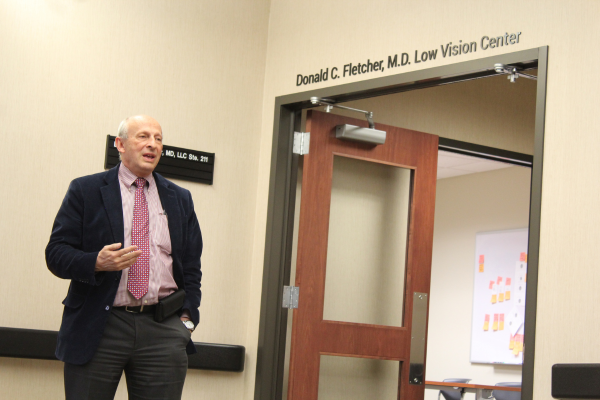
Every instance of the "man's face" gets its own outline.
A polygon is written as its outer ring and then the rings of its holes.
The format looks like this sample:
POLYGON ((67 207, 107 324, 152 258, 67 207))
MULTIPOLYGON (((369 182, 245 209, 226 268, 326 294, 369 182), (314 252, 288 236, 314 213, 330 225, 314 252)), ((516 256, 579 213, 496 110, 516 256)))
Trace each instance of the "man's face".
POLYGON ((134 173, 137 177, 144 177, 150 175, 158 163, 161 155, 163 146, 162 141, 162 130, 157 121, 150 117, 146 116, 137 116, 129 119, 128 124, 128 137, 125 141, 117 137, 115 142, 118 150, 121 155, 121 159, 124 165, 134 173))

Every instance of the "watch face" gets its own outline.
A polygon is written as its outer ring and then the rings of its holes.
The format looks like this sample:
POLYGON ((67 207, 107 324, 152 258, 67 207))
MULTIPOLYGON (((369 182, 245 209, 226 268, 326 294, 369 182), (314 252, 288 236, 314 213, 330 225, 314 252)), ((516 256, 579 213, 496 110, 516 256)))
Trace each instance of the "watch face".
POLYGON ((183 322, 183 323, 187 329, 194 329, 194 323, 191 321, 187 321, 183 322))

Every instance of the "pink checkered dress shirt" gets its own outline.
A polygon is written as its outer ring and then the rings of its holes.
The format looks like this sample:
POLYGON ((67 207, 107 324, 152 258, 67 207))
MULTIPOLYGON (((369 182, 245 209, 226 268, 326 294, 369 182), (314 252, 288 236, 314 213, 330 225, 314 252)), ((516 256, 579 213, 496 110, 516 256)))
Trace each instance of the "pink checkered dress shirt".
MULTIPOLYGON (((148 205, 150 242, 150 268, 148 292, 138 300, 133 297, 127 288, 127 282, 129 267, 123 270, 119 287, 114 302, 114 306, 129 306, 152 305, 177 290, 177 286, 174 280, 172 269, 171 244, 167 216, 164 212, 154 178, 151 174, 143 178, 148 182, 144 189, 148 205)), ((124 224, 124 247, 131 246, 131 237, 136 186, 133 184, 137 177, 125 165, 121 163, 118 174, 122 200, 124 224)))

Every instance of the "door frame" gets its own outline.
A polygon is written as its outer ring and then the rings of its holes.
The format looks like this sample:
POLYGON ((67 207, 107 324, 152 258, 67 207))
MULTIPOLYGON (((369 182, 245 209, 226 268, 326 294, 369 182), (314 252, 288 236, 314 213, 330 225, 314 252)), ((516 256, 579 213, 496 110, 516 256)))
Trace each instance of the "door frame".
POLYGON ((437 86, 497 75, 493 64, 500 63, 520 66, 525 69, 538 68, 538 73, 535 115, 534 150, 531 185, 528 255, 528 282, 526 295, 524 363, 522 369, 522 400, 533 400, 533 389, 540 227, 542 191, 543 154, 545 123, 547 76, 548 66, 548 46, 531 49, 437 67, 276 97, 271 161, 265 246, 254 400, 280 400, 282 395, 288 309, 282 308, 282 287, 290 282, 291 259, 297 175, 299 156, 292 152, 294 131, 300 131, 301 115, 303 109, 316 107, 309 100, 313 96, 331 99, 335 102, 344 102, 437 86))

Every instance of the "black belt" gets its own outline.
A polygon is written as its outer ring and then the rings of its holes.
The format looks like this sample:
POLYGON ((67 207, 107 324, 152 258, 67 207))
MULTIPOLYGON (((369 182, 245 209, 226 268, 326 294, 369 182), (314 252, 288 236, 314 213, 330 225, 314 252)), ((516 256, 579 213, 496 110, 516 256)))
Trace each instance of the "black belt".
POLYGON ((156 305, 150 305, 146 306, 142 305, 143 306, 125 306, 113 307, 113 309, 118 310, 120 310, 133 313, 155 313, 156 307, 156 305))

